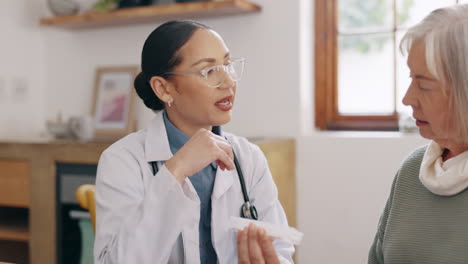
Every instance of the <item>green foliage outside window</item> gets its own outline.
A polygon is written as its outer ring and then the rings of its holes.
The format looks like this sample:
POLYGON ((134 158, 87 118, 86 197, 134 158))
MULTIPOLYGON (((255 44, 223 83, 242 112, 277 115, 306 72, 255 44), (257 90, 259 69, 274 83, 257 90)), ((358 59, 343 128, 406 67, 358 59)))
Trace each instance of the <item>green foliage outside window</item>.
MULTIPOLYGON (((391 5, 391 1, 381 0, 370 0, 366 1, 362 0, 341 0, 339 3, 339 27, 343 30, 352 29, 375 28, 389 28, 389 26, 393 26, 393 9, 391 5)), ((378 51, 382 50, 385 43, 390 39, 391 35, 389 34, 366 34, 366 35, 348 36, 344 37, 340 43, 340 51, 351 50, 363 53, 367 53, 373 50, 378 51)), ((414 0, 403 0, 398 7, 397 20, 398 25, 404 24, 409 18, 410 11, 414 4, 414 0)))

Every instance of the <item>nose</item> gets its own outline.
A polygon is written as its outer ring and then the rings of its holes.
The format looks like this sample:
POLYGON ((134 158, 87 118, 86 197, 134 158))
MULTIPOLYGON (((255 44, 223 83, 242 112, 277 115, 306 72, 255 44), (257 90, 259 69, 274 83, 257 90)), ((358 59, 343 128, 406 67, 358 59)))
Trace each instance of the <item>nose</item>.
POLYGON ((237 83, 229 73, 225 71, 223 71, 224 77, 223 81, 220 87, 220 88, 225 89, 229 88, 233 88, 237 83))
POLYGON ((402 103, 407 106, 416 106, 417 102, 416 96, 415 93, 416 88, 415 85, 414 80, 412 80, 410 85, 407 90, 402 100, 402 103))

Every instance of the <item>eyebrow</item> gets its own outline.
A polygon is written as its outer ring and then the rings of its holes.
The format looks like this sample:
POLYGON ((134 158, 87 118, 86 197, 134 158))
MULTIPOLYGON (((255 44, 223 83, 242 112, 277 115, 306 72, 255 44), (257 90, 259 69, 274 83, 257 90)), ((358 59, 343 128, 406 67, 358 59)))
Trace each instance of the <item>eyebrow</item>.
MULTIPOLYGON (((202 59, 201 59, 197 61, 190 66, 191 67, 195 66, 203 62, 213 63, 216 62, 216 59, 212 58, 204 58, 202 59)), ((224 55, 224 59, 230 56, 230 53, 228 52, 224 55)))

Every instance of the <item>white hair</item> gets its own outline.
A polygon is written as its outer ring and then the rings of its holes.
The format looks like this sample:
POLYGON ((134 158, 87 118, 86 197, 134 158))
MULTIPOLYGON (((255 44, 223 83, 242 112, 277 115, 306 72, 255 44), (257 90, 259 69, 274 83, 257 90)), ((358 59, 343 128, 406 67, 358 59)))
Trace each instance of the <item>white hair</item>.
POLYGON ((427 66, 431 74, 446 87, 450 87, 451 91, 449 100, 450 104, 451 112, 457 125, 457 133, 460 137, 460 141, 468 144, 468 4, 461 4, 434 10, 418 24, 410 28, 404 36, 400 44, 400 50, 404 53, 408 53, 415 42, 419 42, 424 43, 427 66))

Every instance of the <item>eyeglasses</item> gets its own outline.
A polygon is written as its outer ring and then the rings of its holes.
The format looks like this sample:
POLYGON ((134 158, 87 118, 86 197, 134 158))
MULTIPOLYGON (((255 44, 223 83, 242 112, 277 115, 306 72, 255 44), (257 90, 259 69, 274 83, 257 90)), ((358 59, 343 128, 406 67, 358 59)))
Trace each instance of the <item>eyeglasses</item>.
POLYGON ((236 58, 238 59, 233 59, 226 65, 218 65, 205 69, 199 71, 191 72, 183 71, 171 72, 167 72, 164 74, 177 75, 200 74, 206 79, 206 82, 209 87, 216 88, 220 87, 224 82, 227 73, 232 81, 239 82, 242 76, 245 62, 245 58, 236 58))

